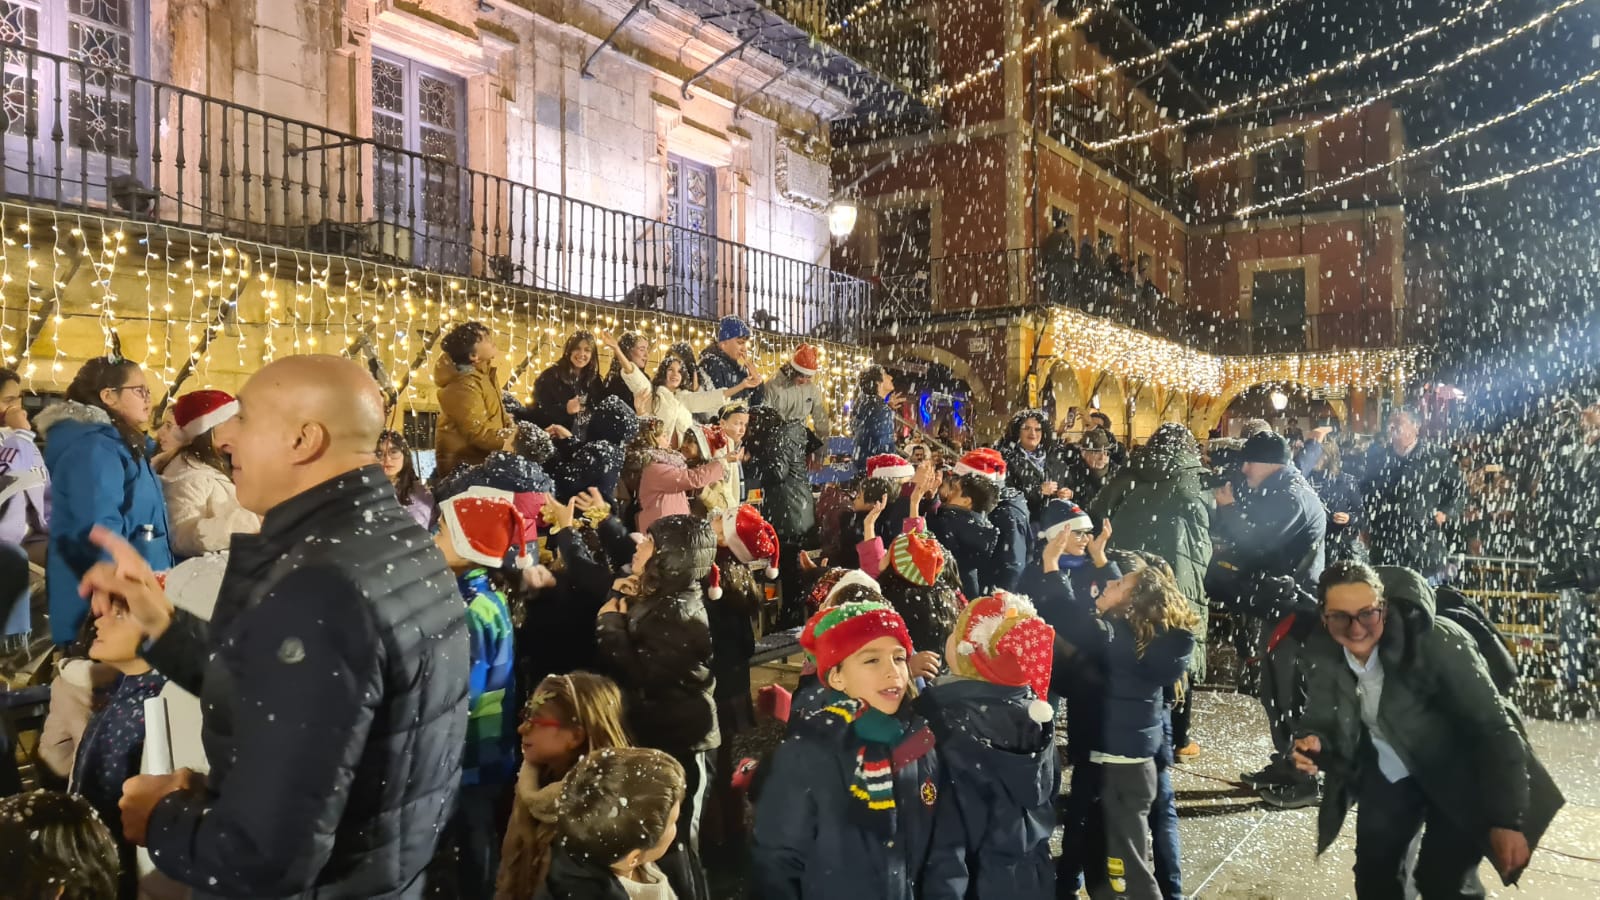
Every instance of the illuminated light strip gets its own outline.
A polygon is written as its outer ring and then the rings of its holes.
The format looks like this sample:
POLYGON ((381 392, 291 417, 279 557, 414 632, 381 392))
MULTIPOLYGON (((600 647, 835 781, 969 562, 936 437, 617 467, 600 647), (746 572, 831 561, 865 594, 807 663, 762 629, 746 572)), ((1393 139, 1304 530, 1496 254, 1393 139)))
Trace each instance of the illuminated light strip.
POLYGON ((1256 22, 1271 16, 1280 10, 1303 0, 1276 0, 1269 6, 1256 7, 1238 16, 1227 19, 1223 24, 1208 30, 1174 42, 1166 47, 1138 58, 1108 64, 1097 71, 1076 76, 1062 83, 1049 85, 1041 89, 1042 94, 1060 93, 1072 87, 1093 82, 1100 78, 1112 75, 1122 70, 1161 60, 1175 53, 1205 44, 1219 35, 1236 31, 1256 22))
MULTIPOLYGON (((1088 143, 1092 150, 1099 151, 1169 133, 1201 121, 1214 121, 1225 114, 1246 106, 1251 106, 1383 57, 1416 41, 1450 27, 1506 1, 1502 0, 1483 0, 1479 4, 1440 22, 1415 31, 1395 42, 1375 50, 1361 52, 1347 59, 1248 96, 1236 99, 1218 106, 1208 112, 1195 115, 1139 132, 1128 133, 1106 141, 1088 143)), ((1588 2, 1588 0, 1567 0, 1576 3, 1588 2)))
POLYGON ((1072 19, 1062 23, 1043 35, 1036 36, 1026 43, 1007 51, 993 61, 985 63, 982 67, 949 84, 937 85, 925 92, 923 100, 930 105, 937 104, 945 98, 965 90, 1002 68, 1010 60, 1037 52, 1040 48, 1084 24, 1106 5, 1102 4, 1081 11, 1072 19))
POLYGON ((1549 160, 1475 182, 1453 186, 1446 189, 1446 193, 1464 193, 1504 183, 1523 176, 1564 165, 1600 152, 1600 142, 1583 149, 1567 153, 1549 160))
POLYGON ((884 4, 885 0, 868 0, 838 21, 827 25, 824 30, 824 36, 830 38, 836 36, 848 28, 859 19, 871 13, 884 4))
POLYGON ((1495 48, 1545 23, 1567 9, 1582 4, 1588 0, 1566 0, 1560 5, 1529 20, 1485 43, 1471 47, 1454 58, 1437 63, 1422 74, 1408 78, 1367 98, 1340 110, 1296 126, 1291 130, 1271 139, 1243 147, 1229 154, 1188 168, 1183 174, 1191 175, 1211 170, 1284 143, 1295 137, 1361 110, 1388 97, 1401 92, 1495 48))
POLYGON ((1274 208, 1299 199, 1367 177, 1466 137, 1502 123, 1531 110, 1551 100, 1565 95, 1582 86, 1600 80, 1600 68, 1573 81, 1544 93, 1506 112, 1479 123, 1463 128, 1429 144, 1406 151, 1393 159, 1289 195, 1239 209, 1235 215, 1243 217, 1274 208))

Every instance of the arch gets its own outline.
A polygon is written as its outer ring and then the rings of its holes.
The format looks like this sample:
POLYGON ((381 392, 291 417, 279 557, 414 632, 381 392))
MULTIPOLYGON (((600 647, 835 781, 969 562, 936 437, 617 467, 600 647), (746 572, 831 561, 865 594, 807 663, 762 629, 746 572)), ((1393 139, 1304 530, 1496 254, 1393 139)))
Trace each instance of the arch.
POLYGON ((887 348, 895 355, 916 357, 924 361, 939 363, 949 368, 956 377, 966 382, 971 391, 972 402, 976 405, 987 406, 990 397, 988 384, 973 371, 971 364, 964 359, 942 348, 922 345, 900 345, 887 348))
POLYGON ((1078 372, 1065 362, 1058 360, 1051 366, 1045 380, 1050 384, 1055 400, 1055 421, 1051 423, 1053 428, 1058 427, 1072 407, 1079 407, 1081 412, 1086 412, 1088 405, 1078 372))
POLYGON ((1266 380, 1240 385, 1211 405, 1207 412, 1205 425, 1208 430, 1217 427, 1230 418, 1263 418, 1273 421, 1285 417, 1314 419, 1329 417, 1336 419, 1342 427, 1349 425, 1349 405, 1342 400, 1331 400, 1317 395, 1321 391, 1300 382, 1279 380, 1266 380), (1289 406, 1280 414, 1267 405, 1267 393, 1273 389, 1283 391, 1289 398, 1289 406))

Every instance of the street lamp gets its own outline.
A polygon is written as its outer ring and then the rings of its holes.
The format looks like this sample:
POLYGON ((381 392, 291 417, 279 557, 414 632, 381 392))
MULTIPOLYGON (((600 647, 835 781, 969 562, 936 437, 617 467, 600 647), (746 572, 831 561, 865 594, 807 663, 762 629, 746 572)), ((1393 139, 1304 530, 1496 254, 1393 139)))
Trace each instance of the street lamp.
POLYGON ((831 236, 838 241, 846 238, 852 233, 858 218, 858 208, 854 201, 841 199, 833 201, 828 210, 828 226, 831 236))
POLYGON ((1274 410, 1281 413, 1285 410, 1288 404, 1288 398, 1281 390, 1274 390, 1270 395, 1270 401, 1274 410))

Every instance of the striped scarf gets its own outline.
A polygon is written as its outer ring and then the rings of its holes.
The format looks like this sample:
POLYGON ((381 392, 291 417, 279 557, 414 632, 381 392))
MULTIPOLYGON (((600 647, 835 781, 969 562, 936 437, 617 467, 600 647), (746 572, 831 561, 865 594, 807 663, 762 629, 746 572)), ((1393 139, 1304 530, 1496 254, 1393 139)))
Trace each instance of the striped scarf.
POLYGON ((899 720, 873 708, 865 702, 834 692, 818 715, 832 718, 848 726, 855 740, 855 767, 848 789, 856 803, 851 804, 852 821, 865 829, 888 836, 894 835, 896 826, 896 805, 894 793, 894 774, 908 761, 901 761, 896 751, 907 738, 905 725, 899 720))

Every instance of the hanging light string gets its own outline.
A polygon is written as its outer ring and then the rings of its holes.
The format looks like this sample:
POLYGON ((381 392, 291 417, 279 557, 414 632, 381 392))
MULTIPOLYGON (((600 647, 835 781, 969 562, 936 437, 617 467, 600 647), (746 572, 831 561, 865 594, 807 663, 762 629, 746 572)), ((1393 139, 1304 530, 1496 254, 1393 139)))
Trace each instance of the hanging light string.
POLYGON ((1257 22, 1268 18, 1285 8, 1304 0, 1275 0, 1270 5, 1258 6, 1238 16, 1227 19, 1222 24, 1177 41, 1141 57, 1110 63, 1095 71, 1081 74, 1056 84, 1049 85, 1041 89, 1042 94, 1054 94, 1113 75, 1125 69, 1137 67, 1162 60, 1173 54, 1203 45, 1220 35, 1237 31, 1257 22))
POLYGON ((934 106, 949 97, 967 90, 994 73, 1001 70, 1006 63, 1014 59, 1034 54, 1041 48, 1087 23, 1094 15, 1108 7, 1108 3, 1099 3, 1084 9, 1071 19, 1057 25, 1044 34, 1037 35, 1025 43, 1009 50, 953 82, 933 86, 923 96, 924 102, 934 106))
POLYGON ((1589 0, 1565 0, 1561 4, 1487 41, 1471 47, 1454 57, 1437 63, 1421 74, 1406 79, 1339 110, 1296 125, 1291 129, 1270 139, 1244 146, 1228 154, 1191 166, 1182 173, 1189 176, 1212 170, 1282 144, 1298 136, 1360 111, 1384 99, 1414 87, 1536 28, 1563 12, 1589 0))
POLYGON ((1596 69, 1573 81, 1539 95, 1508 111, 1473 125, 1462 128, 1431 143, 1408 150, 1394 158, 1319 184, 1293 194, 1244 207, 1235 212, 1239 218, 1275 208, 1287 203, 1359 180, 1430 152, 1512 119, 1595 81, 1600 78, 1600 69, 1596 69))
POLYGON ((1582 149, 1563 154, 1554 158, 1513 171, 1500 174, 1479 181, 1452 186, 1446 189, 1446 193, 1463 193, 1497 185, 1528 175, 1567 164, 1600 152, 1600 142, 1582 149))
POLYGON ((833 38, 876 10, 884 4, 885 0, 867 0, 856 8, 836 22, 828 24, 824 29, 823 37, 833 38))
MULTIPOLYGON (((1374 50, 1360 52, 1344 60, 1243 97, 1222 104, 1207 112, 1197 114, 1141 131, 1127 133, 1108 140, 1088 143, 1091 150, 1100 151, 1177 131, 1197 122, 1211 122, 1230 112, 1260 103, 1384 57, 1417 41, 1447 29, 1506 1, 1502 0, 1483 0, 1478 4, 1440 22, 1411 32, 1395 42, 1374 50)), ((1589 0, 1571 0, 1580 4, 1589 0)))

